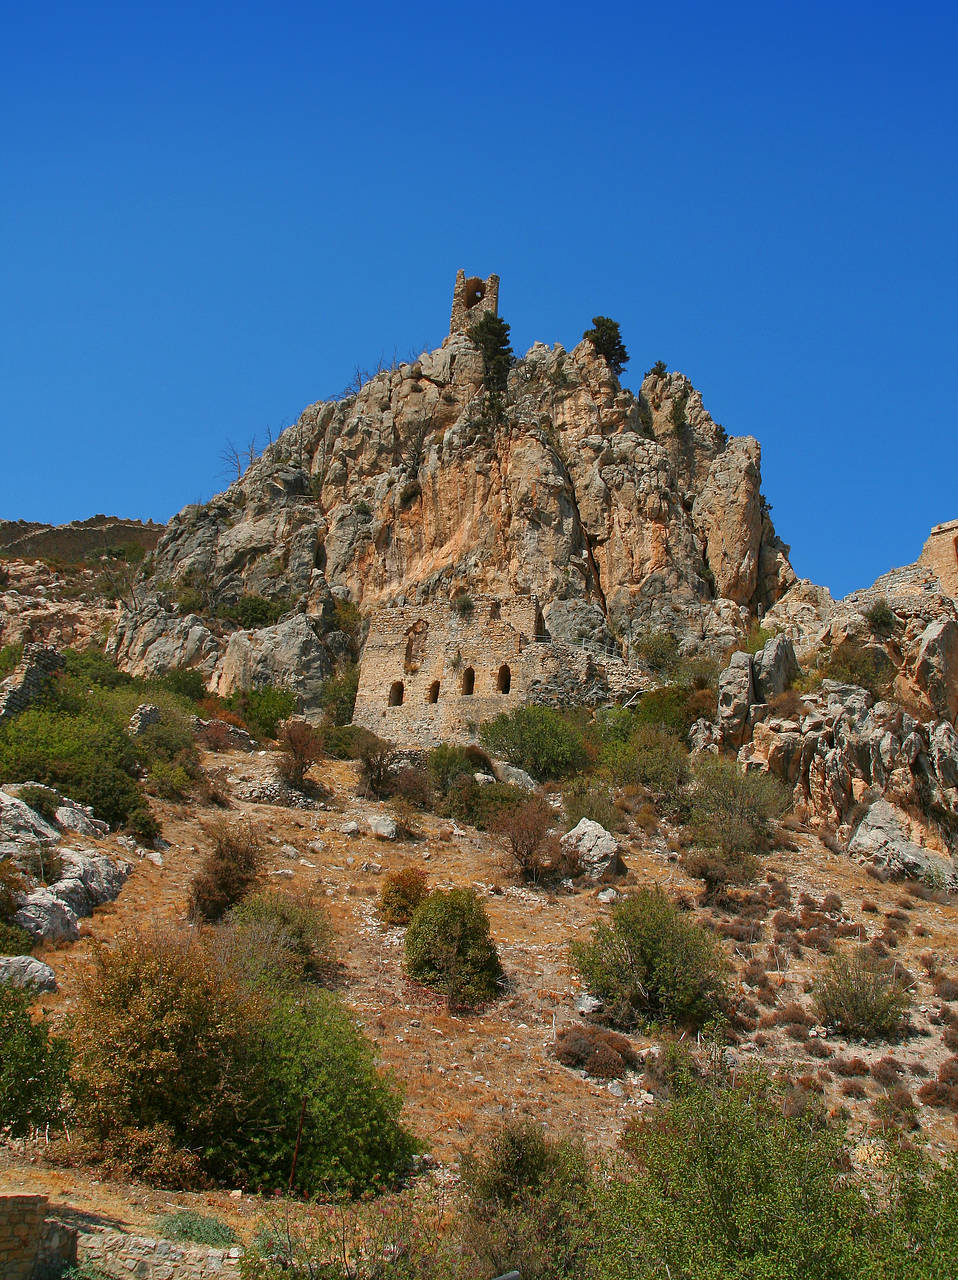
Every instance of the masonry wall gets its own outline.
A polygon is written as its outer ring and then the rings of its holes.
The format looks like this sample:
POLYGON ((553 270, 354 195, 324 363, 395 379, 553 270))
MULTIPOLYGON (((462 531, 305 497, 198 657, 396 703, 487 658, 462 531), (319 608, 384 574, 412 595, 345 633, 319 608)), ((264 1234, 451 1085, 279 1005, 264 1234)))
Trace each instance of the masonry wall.
POLYGON ((128 1280, 132 1275, 141 1280, 214 1280, 238 1280, 243 1250, 240 1246, 227 1249, 189 1245, 156 1238, 135 1236, 109 1231, 80 1234, 77 1260, 91 1264, 109 1276, 128 1280))
POLYGON ((41 1195, 0 1196, 0 1276, 5 1280, 38 1280, 45 1276, 57 1276, 76 1260, 76 1232, 57 1223, 47 1220, 48 1198, 41 1195))
POLYGON ((354 722, 403 746, 433 746, 441 741, 474 738, 476 725, 524 701, 528 679, 523 657, 542 622, 535 599, 522 598, 502 600, 478 596, 468 612, 459 613, 448 603, 374 610, 362 660, 354 722))
POLYGON ((943 592, 954 597, 958 597, 958 520, 953 520, 939 525, 933 528, 921 554, 919 563, 931 569, 939 578, 943 592))
POLYGON ((465 332, 480 319, 483 313, 489 312, 494 316, 498 314, 498 302, 499 276, 494 274, 483 280, 478 277, 466 277, 463 270, 459 270, 455 284, 450 327, 450 334, 465 332))

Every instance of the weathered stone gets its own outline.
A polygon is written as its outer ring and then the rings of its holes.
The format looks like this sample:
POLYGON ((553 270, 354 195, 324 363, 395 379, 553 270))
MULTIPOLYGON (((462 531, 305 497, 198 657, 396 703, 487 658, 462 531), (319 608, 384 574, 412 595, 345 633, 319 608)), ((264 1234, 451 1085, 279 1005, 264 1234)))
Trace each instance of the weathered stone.
POLYGON ((388 815, 380 814, 375 814, 370 816, 368 820, 371 833, 379 839, 390 840, 395 840, 397 835, 397 825, 394 819, 388 815))
POLYGON ((538 787, 538 783, 525 771, 504 761, 494 760, 491 763, 496 780, 534 792, 538 787))
POLYGON ((33 810, 23 801, 4 790, 0 790, 0 840, 16 842, 25 841, 38 841, 47 842, 56 841, 59 837, 59 831, 33 810))
POLYGON ((217 690, 221 696, 227 696, 236 689, 272 685, 284 687, 297 694, 302 712, 318 709, 318 696, 323 684, 332 672, 332 662, 322 643, 316 623, 304 614, 296 614, 274 625, 248 632, 244 631, 235 632, 230 638, 217 676, 217 690))
POLYGON ((603 1000, 589 994, 582 994, 576 1001, 576 1011, 582 1016, 587 1017, 600 1013, 604 1007, 603 1000))
POLYGON ((163 714, 161 708, 153 704, 142 704, 133 711, 130 719, 128 729, 129 734, 134 737, 138 736, 151 726, 160 722, 163 714))
POLYGON ((938 717, 954 721, 958 714, 958 625, 950 618, 942 618, 930 623, 920 637, 914 671, 914 681, 926 696, 938 717))
POLYGON ((57 983, 53 969, 43 962, 29 955, 0 956, 0 981, 19 988, 31 987, 41 991, 57 991, 57 983))
POLYGON ((752 661, 749 653, 738 651, 732 654, 728 665, 720 674, 718 684, 718 717, 719 735, 724 746, 737 748, 743 744, 747 728, 749 707, 754 700, 752 673, 752 661))
POLYGON ((848 853, 862 861, 866 861, 896 877, 911 878, 935 878, 950 886, 956 882, 954 861, 917 844, 909 838, 901 815, 883 798, 872 802, 858 824, 848 844, 848 853))
POLYGON ((772 698, 788 689, 799 675, 800 671, 791 640, 784 635, 780 634, 768 640, 761 650, 755 655, 752 664, 754 688, 754 701, 767 704, 772 698))
POLYGON ((561 837, 561 844, 566 853, 575 853, 581 873, 594 880, 599 880, 604 874, 617 872, 621 866, 618 844, 614 836, 598 823, 584 817, 574 828, 561 837))
POLYGON ((28 894, 14 915, 14 922, 39 939, 50 942, 73 941, 79 936, 77 917, 73 910, 61 901, 50 889, 39 888, 28 894))

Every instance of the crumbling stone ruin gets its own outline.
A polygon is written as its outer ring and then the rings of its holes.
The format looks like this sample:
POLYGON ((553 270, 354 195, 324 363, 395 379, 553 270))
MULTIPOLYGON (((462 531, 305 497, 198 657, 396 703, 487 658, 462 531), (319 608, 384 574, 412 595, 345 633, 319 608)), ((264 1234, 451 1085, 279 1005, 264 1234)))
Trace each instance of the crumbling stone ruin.
POLYGON ((958 597, 958 518, 933 527, 923 548, 918 564, 933 571, 939 581, 942 591, 949 596, 958 597))
POLYGON ((464 333, 481 318, 484 313, 498 314, 499 275, 492 274, 485 281, 478 277, 466 277, 464 271, 460 269, 457 273, 450 326, 450 335, 464 333))
POLYGON ((0 722, 10 716, 24 710, 36 700, 43 691, 50 676, 64 665, 64 659, 56 649, 38 644, 28 644, 24 648, 21 660, 14 672, 0 684, 0 722))

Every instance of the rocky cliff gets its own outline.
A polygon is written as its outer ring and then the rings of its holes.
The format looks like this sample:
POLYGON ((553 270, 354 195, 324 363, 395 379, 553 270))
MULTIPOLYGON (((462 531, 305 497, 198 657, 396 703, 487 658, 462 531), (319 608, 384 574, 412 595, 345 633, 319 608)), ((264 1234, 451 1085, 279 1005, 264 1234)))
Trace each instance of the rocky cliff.
POLYGON ((335 603, 346 598, 363 608, 450 598, 456 591, 537 598, 553 639, 631 654, 651 630, 672 630, 686 649, 726 649, 754 616, 772 606, 795 580, 785 546, 775 534, 760 487, 760 446, 753 438, 730 438, 705 410, 700 395, 682 374, 651 372, 636 395, 624 389, 586 340, 570 352, 537 344, 513 365, 501 414, 482 390, 482 355, 465 335, 455 333, 437 350, 377 375, 346 400, 313 404, 228 489, 205 505, 188 507, 171 521, 148 566, 148 598, 120 618, 112 639, 112 653, 129 671, 149 672, 175 665, 200 666, 222 693, 244 678, 268 679, 291 673, 305 700, 343 648, 335 603), (282 620, 249 633, 209 622, 249 595, 273 601, 282 620))

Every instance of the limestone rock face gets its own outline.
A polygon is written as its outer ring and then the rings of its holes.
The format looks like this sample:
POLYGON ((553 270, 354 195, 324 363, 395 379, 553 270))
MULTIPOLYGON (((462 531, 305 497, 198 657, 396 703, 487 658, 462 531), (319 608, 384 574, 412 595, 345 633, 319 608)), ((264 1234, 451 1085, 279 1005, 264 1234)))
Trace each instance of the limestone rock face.
POLYGON ((958 625, 952 618, 940 618, 930 623, 922 633, 918 645, 914 667, 914 682, 925 695, 938 716, 954 721, 958 714, 958 625))
POLYGON ((231 636, 218 671, 217 692, 224 697, 239 688, 257 687, 268 684, 281 685, 298 694, 305 710, 315 704, 322 682, 332 673, 333 665, 313 620, 300 613, 273 626, 251 631, 236 631, 231 636))
POLYGON ((226 492, 173 518, 157 545, 149 576, 140 586, 146 602, 118 617, 109 648, 121 668, 148 675, 173 666, 197 666, 221 692, 249 679, 285 678, 301 660, 309 665, 297 689, 307 710, 311 690, 342 650, 336 601, 348 598, 363 609, 449 599, 457 588, 499 598, 534 595, 541 602, 546 630, 565 644, 620 654, 649 629, 671 629, 687 652, 728 648, 755 612, 770 607, 794 581, 785 547, 775 535, 760 493, 760 451, 754 439, 730 440, 705 410, 698 393, 681 374, 648 374, 637 394, 623 390, 589 342, 569 350, 537 344, 512 367, 502 420, 491 414, 481 385, 482 359, 465 334, 455 332, 440 349, 378 374, 344 400, 311 405, 226 492), (259 633, 239 638, 229 624, 210 622, 246 594, 288 605, 297 634, 274 643, 259 633), (207 618, 179 614, 170 601, 185 591, 205 593, 207 618))
POLYGON ((904 817, 883 798, 873 801, 858 824, 848 844, 848 852, 860 860, 868 862, 896 878, 932 878, 951 888, 955 882, 955 868, 951 859, 943 857, 917 844, 909 838, 904 817))
POLYGON ((738 651, 733 653, 727 667, 720 673, 718 687, 718 712, 717 717, 722 743, 731 746, 739 746, 743 741, 747 730, 749 708, 755 702, 751 656, 746 652, 738 651))
POLYGON ((756 655, 753 662, 753 673, 755 700, 761 703, 766 703, 789 688, 800 673, 792 642, 785 635, 777 635, 770 639, 756 655))

